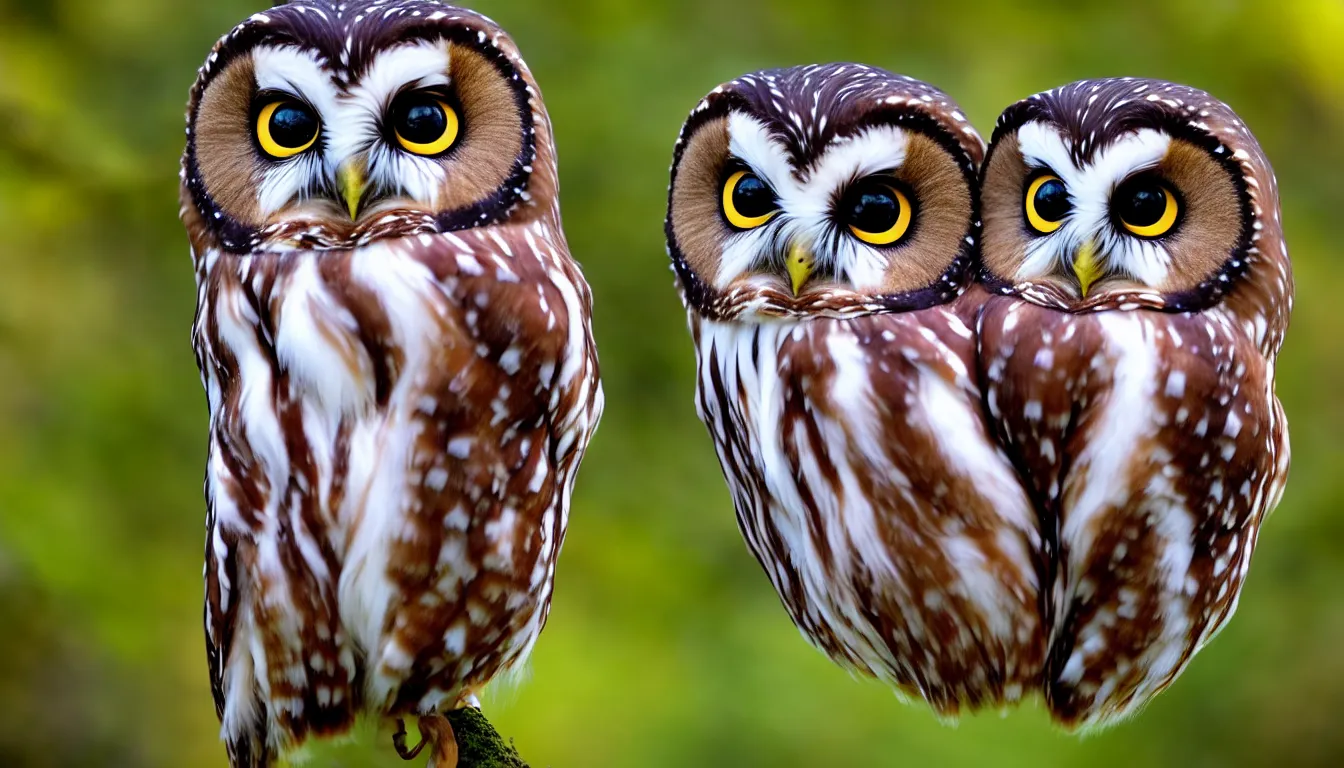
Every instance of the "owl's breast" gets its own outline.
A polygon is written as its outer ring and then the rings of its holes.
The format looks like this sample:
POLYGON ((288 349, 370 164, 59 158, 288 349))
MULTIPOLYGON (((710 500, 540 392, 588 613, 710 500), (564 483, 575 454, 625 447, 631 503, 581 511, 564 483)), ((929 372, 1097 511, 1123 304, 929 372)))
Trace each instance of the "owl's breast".
MULTIPOLYGON (((328 631, 359 649, 368 703, 396 711, 438 706, 476 688, 527 653, 544 623, 575 470, 600 414, 601 396, 585 313, 586 285, 560 282, 564 274, 506 244, 493 251, 470 249, 471 235, 438 235, 388 241, 349 251, 296 252, 217 261, 204 286, 198 341, 226 454, 244 456, 266 480, 236 505, 254 515, 248 535, 280 544, 273 569, 319 579, 341 621, 328 631), (300 527, 284 533, 293 509, 305 510, 300 527)), ((234 485, 222 478, 216 485, 230 495, 234 485)))
POLYGON ((1051 564, 1052 642, 1046 694, 1056 717, 1074 724, 1094 724, 1132 713, 1175 678, 1198 650, 1231 616, 1265 514, 1277 503, 1288 464, 1286 428, 1273 389, 1273 367, 1241 324, 1219 308, 1202 313, 1167 313, 1145 310, 1070 314, 1007 298, 991 299, 981 318, 981 355, 988 408, 1041 513, 1051 564))
POLYGON ((937 710, 950 714, 963 705, 1016 699, 1025 693, 1043 652, 1037 608, 1036 518, 1006 459, 989 438, 973 379, 973 333, 952 311, 940 308, 915 313, 753 324, 693 320, 700 358, 699 407, 718 449, 744 535, 800 628, 815 644, 839 662, 921 692, 937 710))
POLYGON ((984 373, 986 403, 1004 441, 1025 470, 1025 478, 1042 504, 1060 504, 1070 481, 1095 493, 1109 485, 1117 494, 1137 480, 1138 467, 1150 467, 1190 490, 1197 498, 1206 496, 1208 480, 1225 475, 1238 481, 1262 479, 1262 458, 1282 452, 1283 427, 1273 391, 1273 368, 1236 321, 1216 310, 1199 314, 1172 314, 1146 310, 1071 314, 1004 297, 991 299, 980 321, 980 364, 984 373))
POLYGON ((396 388, 413 383, 402 379, 408 374, 412 379, 439 358, 453 314, 443 289, 429 269, 393 246, 374 245, 351 251, 307 253, 276 263, 275 284, 270 292, 277 359, 297 393, 331 418, 359 414, 373 408, 386 409, 396 388))

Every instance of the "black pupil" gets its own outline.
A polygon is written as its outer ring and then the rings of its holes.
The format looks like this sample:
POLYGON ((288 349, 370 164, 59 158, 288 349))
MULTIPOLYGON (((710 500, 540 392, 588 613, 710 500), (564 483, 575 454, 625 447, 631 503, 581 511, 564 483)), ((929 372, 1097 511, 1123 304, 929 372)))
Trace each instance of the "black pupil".
POLYGON ((1167 204, 1166 193, 1161 187, 1151 183, 1144 183, 1132 187, 1124 192, 1118 200, 1118 212, 1124 222, 1137 227, 1146 227, 1157 223, 1165 213, 1167 204))
POLYGON ((403 108, 397 131, 402 138, 409 142, 419 144, 431 144, 441 139, 447 130, 447 117, 441 105, 431 99, 423 98, 413 98, 407 100, 403 108))
POLYGON ((291 148, 302 147, 315 137, 317 130, 317 123, 315 115, 303 105, 291 103, 278 106, 271 116, 269 128, 271 137, 280 147, 291 148))
POLYGON ((1044 220, 1050 222, 1056 222, 1062 220, 1071 208, 1066 188, 1059 179, 1050 179, 1045 182, 1037 189, 1033 203, 1037 215, 1044 220))
POLYGON ((892 191, 881 187, 864 187, 851 197, 853 201, 850 217, 851 225, 864 232, 878 234, 887 232, 897 225, 900 215, 900 203, 892 191))
POLYGON ((732 194, 732 203, 737 212, 744 217, 755 218, 769 214, 775 209, 774 195, 768 186, 758 177, 752 174, 747 174, 739 180, 732 194))

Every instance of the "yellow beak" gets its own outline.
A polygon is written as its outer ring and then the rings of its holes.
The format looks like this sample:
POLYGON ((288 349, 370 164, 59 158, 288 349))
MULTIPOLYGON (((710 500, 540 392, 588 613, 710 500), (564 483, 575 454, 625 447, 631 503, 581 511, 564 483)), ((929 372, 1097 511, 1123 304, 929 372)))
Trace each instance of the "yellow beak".
POLYGON ((352 221, 358 218, 358 213, 361 201, 367 189, 367 168, 365 158, 361 155, 346 160, 337 170, 337 181, 338 191, 350 214, 352 221))
POLYGON ((1082 297, 1086 298, 1090 288, 1103 274, 1103 269, 1096 256, 1096 243, 1089 239, 1083 243, 1075 255, 1072 267, 1079 284, 1082 297))
POLYGON ((794 295, 797 296, 812 274, 815 267, 815 258, 810 247, 796 242, 790 246, 786 261, 786 265, 794 295))

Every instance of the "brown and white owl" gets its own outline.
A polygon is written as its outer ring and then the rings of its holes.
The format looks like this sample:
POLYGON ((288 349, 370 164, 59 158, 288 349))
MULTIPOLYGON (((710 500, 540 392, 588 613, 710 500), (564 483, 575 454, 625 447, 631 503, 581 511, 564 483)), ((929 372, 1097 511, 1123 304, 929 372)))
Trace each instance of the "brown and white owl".
POLYGON ((1054 718, 1071 727, 1100 726, 1132 714, 1175 679, 1194 655, 1230 619, 1263 521, 1282 496, 1289 460, 1287 428, 1274 388, 1274 366, 1291 309, 1292 276, 1282 234, 1275 177, 1253 135, 1229 108, 1198 89, 1151 80, 1123 78, 1079 82, 1033 96, 1008 108, 999 120, 982 172, 984 283, 998 295, 987 301, 979 323, 980 362, 987 407, 1043 521, 1043 541, 1053 570, 1044 586, 1050 641, 1043 691, 1054 718))
POLYGON ((468 704, 492 678, 526 658, 546 620, 576 472, 603 407, 590 321, 590 293, 562 233, 552 132, 537 86, 510 39, 488 18, 434 2, 301 0, 254 15, 223 38, 210 55, 191 94, 182 178, 182 217, 190 235, 199 289, 193 338, 210 410, 205 622, 211 681, 232 765, 265 767, 309 738, 343 734, 359 716, 420 719, 436 765, 452 766, 457 749, 443 712, 468 704))
POLYGON ((716 88, 691 114, 676 145, 666 227, 669 250, 686 306, 698 360, 698 410, 714 441, 745 538, 803 635, 836 662, 924 700, 941 715, 1014 701, 1035 691, 1044 652, 1039 606, 1038 519, 1009 459, 993 442, 975 372, 974 306, 957 303, 969 280, 980 233, 976 178, 983 142, 948 95, 918 81, 864 65, 841 64, 759 72, 716 88))

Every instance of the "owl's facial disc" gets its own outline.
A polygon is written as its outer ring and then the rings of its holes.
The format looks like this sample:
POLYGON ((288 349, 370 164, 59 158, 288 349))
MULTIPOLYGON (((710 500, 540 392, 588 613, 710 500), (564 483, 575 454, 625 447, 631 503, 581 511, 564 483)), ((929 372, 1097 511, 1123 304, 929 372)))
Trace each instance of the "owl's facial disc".
MULTIPOLYGON (((940 302, 938 296, 955 295, 975 237, 974 162, 937 119, 920 107, 887 113, 893 103, 879 99, 823 116, 815 105, 809 118, 774 114, 729 92, 692 117, 679 148, 670 200, 668 231, 673 258, 694 302, 696 291, 704 291, 703 309, 712 314, 804 315, 904 309, 940 302), (708 309, 719 298, 733 309, 708 309)), ((857 69, 871 78, 877 70, 857 69)), ((787 70, 776 81, 791 77, 787 70)))
POLYGON ((491 23, 470 13, 402 14, 401 25, 357 14, 340 22, 293 5, 256 15, 230 35, 203 72, 194 104, 186 165, 188 188, 203 220, 216 231, 225 248, 348 247, 374 238, 457 229, 498 221, 531 200, 529 185, 537 150, 535 90, 510 43, 491 23))
POLYGON ((1001 122, 983 172, 982 197, 985 227, 984 265, 988 273, 1006 286, 1040 286, 1065 305, 1081 309, 1135 297, 1182 307, 1209 303, 1243 263, 1253 223, 1236 159, 1198 126, 1174 120, 1165 101, 1131 97, 1135 82, 1147 91, 1152 81, 1104 81, 1096 87, 1071 86, 1048 93, 1053 100, 1069 100, 1068 105, 1036 97, 1005 112, 1005 119, 1016 115, 1016 124, 1001 122), (1088 107, 1105 95, 1112 99, 1109 115, 1098 102, 1090 123, 1088 107), (1124 88, 1122 94, 1097 93, 1105 85, 1124 88))
POLYGON ((942 274, 951 258, 936 259, 923 238, 926 222, 934 241, 949 246, 947 254, 955 254, 955 235, 964 230, 971 211, 970 191, 959 179, 956 164, 942 147, 919 133, 888 125, 873 125, 833 140, 809 162, 800 163, 759 118, 735 111, 716 129, 726 134, 695 142, 686 158, 711 186, 682 188, 686 194, 702 194, 719 205, 712 215, 696 219, 696 226, 709 227, 720 257, 707 276, 720 291, 743 285, 786 292, 798 300, 829 292, 899 293, 927 286, 942 274), (936 187, 934 181, 953 180, 952 189, 936 187))

